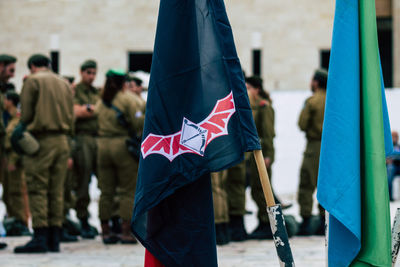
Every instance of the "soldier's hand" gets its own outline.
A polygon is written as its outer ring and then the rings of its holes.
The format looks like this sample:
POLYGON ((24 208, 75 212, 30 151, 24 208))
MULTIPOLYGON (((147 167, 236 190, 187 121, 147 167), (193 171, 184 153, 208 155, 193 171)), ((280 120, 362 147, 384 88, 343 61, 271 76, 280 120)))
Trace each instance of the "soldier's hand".
POLYGON ((16 170, 16 166, 13 164, 9 163, 7 167, 8 171, 11 172, 15 171, 16 170))
POLYGON ((72 170, 73 166, 73 159, 72 158, 68 158, 67 164, 68 168, 67 166, 68 170, 72 170))
POLYGON ((264 158, 264 160, 266 168, 268 168, 269 167, 271 163, 271 159, 269 157, 265 157, 267 158, 264 158))

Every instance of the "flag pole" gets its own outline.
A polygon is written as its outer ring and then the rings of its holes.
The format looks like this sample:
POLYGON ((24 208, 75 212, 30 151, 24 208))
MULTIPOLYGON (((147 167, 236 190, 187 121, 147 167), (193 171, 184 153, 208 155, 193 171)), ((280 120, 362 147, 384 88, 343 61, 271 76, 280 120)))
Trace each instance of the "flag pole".
POLYGON ((396 212, 392 229, 392 266, 395 266, 397 258, 399 252, 400 244, 400 208, 398 208, 396 212))
POLYGON ((288 237, 285 225, 284 217, 281 208, 281 206, 276 204, 273 195, 270 182, 264 161, 264 158, 261 150, 254 150, 253 153, 256 163, 261 183, 266 201, 268 215, 270 220, 270 224, 276 248, 280 264, 280 266, 284 267, 288 267, 295 266, 292 254, 288 237))

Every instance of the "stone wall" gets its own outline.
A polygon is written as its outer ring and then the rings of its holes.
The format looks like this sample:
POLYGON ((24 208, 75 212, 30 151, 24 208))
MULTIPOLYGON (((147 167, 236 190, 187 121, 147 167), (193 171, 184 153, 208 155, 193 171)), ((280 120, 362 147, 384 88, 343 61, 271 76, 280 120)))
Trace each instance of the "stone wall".
MULTIPOLYGON (((0 52, 12 53, 18 57, 17 75, 13 80, 19 88, 22 77, 27 74, 26 61, 30 54, 37 52, 48 53, 52 49, 60 50, 60 74, 79 76, 79 66, 86 58, 95 58, 99 64, 99 75, 95 84, 102 85, 104 73, 110 67, 127 68, 129 51, 151 51, 153 46, 159 1, 153 0, 0 0, 0 52)), ((320 65, 319 50, 330 48, 334 12, 334 1, 298 0, 225 0, 227 10, 232 26, 240 59, 247 74, 251 74, 251 50, 255 47, 262 49, 262 75, 265 80, 265 87, 270 90, 279 89, 308 89, 312 71, 320 65), (256 41, 253 36, 258 36, 256 41)))

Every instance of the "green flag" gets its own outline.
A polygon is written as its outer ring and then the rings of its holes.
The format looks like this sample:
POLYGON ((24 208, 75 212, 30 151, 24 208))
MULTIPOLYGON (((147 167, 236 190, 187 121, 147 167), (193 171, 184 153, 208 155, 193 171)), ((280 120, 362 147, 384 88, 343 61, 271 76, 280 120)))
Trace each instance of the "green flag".
POLYGON ((391 266, 391 242, 390 213, 387 178, 386 174, 384 130, 382 100, 382 85, 380 63, 378 47, 376 18, 375 7, 375 1, 371 0, 359 0, 360 28, 361 75, 361 134, 362 138, 361 143, 361 201, 362 205, 361 220, 362 224, 361 231, 361 251, 350 266, 391 266))

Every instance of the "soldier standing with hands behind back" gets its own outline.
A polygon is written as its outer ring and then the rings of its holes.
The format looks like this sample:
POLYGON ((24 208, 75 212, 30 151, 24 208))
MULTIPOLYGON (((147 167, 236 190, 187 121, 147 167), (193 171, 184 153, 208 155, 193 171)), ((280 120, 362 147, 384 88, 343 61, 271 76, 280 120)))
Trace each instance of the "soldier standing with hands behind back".
POLYGON ((303 219, 298 235, 311 235, 315 234, 322 235, 324 234, 324 210, 319 204, 320 216, 320 224, 317 230, 312 228, 314 228, 311 221, 313 202, 313 194, 317 186, 320 150, 325 106, 327 79, 327 71, 323 69, 318 69, 314 75, 311 84, 311 88, 313 95, 309 98, 306 101, 299 118, 298 124, 301 130, 305 132, 307 140, 307 143, 300 172, 300 182, 299 187, 298 200, 300 207, 300 214, 303 219))
POLYGON ((21 115, 20 122, 15 129, 12 136, 13 144, 17 140, 21 139, 25 130, 29 131, 38 141, 40 148, 34 155, 25 155, 24 162, 29 198, 30 209, 32 216, 32 226, 34 230, 34 236, 26 245, 15 248, 14 253, 38 253, 50 251, 59 252, 60 233, 63 220, 63 203, 64 185, 69 154, 67 135, 71 134, 73 126, 73 97, 71 88, 64 80, 49 69, 50 59, 43 55, 37 54, 29 57, 28 64, 31 74, 25 81, 21 93, 21 115))

